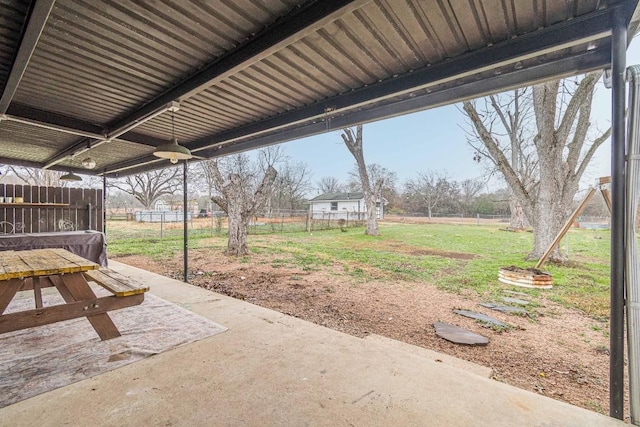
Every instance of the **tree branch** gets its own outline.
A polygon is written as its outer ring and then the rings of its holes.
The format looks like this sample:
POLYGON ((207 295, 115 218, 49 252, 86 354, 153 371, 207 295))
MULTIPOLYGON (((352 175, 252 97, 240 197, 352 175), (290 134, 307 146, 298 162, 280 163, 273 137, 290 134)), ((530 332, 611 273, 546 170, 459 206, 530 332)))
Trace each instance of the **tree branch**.
POLYGON ((534 86, 532 91, 534 112, 538 133, 534 139, 534 143, 540 151, 544 145, 545 149, 551 148, 555 148, 553 135, 554 137, 557 95, 559 86, 559 81, 553 81, 534 86))
POLYGON ((252 215, 265 203, 268 197, 270 197, 273 184, 277 176, 277 172, 273 166, 268 166, 265 174, 260 184, 254 194, 253 201, 251 205, 249 210, 249 214, 252 215))
POLYGON ((557 134, 558 140, 564 143, 567 139, 575 121, 575 119, 582 107, 586 103, 591 104, 591 100, 593 93, 593 89, 596 83, 602 74, 602 71, 597 71, 587 74, 586 76, 580 83, 570 100, 563 117, 562 121, 558 127, 557 134))
POLYGON ((578 180, 580 179, 583 174, 596 151, 611 135, 611 128, 610 128, 601 135, 601 136, 597 138, 589 148, 585 154, 575 175, 578 180))
POLYGON ((522 207, 526 209, 531 209, 533 204, 529 197, 527 190, 512 167, 509 163, 503 152, 497 145, 492 136, 486 128, 475 108, 471 102, 465 101, 463 104, 463 109, 472 122, 477 131, 481 141, 485 146, 494 160, 496 165, 519 198, 524 203, 529 205, 522 207))
POLYGON ((211 199, 214 203, 218 205, 224 212, 228 214, 228 204, 225 198, 218 196, 212 196, 211 199))

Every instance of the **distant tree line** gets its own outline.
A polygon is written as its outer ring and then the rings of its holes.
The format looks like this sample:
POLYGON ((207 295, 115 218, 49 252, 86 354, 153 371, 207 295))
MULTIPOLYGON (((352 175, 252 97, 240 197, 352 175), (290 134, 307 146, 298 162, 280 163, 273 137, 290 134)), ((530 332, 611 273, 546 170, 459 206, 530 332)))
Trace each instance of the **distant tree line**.
MULTIPOLYGON (((483 181, 479 179, 456 181, 445 172, 426 171, 417 173, 415 177, 400 184, 395 172, 391 171, 376 163, 366 166, 371 182, 383 181, 381 193, 386 201, 385 211, 398 214, 443 215, 509 215, 509 192, 505 189, 486 193, 483 181)), ((296 210, 307 210, 307 200, 323 193, 361 192, 360 178, 356 164, 349 172, 346 180, 342 183, 337 177, 323 177, 313 183, 311 169, 306 163, 291 160, 279 145, 262 151, 253 160, 245 153, 221 159, 220 168, 227 174, 236 171, 255 187, 257 178, 256 173, 265 171, 268 166, 273 166, 278 172, 272 191, 262 209, 267 211, 296 210)), ((138 208, 153 209, 155 202, 161 198, 174 206, 180 205, 182 198, 182 165, 142 173, 116 180, 108 179, 107 209, 114 210, 138 208)), ((212 168, 212 161, 193 162, 189 167, 189 200, 197 199, 201 209, 220 209, 212 201, 219 193, 212 168)), ((68 184, 57 179, 58 172, 51 176, 30 168, 13 167, 3 172, 4 177, 15 176, 14 182, 35 185, 63 186, 68 184)), ((102 187, 101 179, 86 176, 84 181, 73 185, 82 186, 102 187)), ((593 216, 604 212, 600 209, 593 212, 593 216)))
MULTIPOLYGON (((401 183, 394 172, 375 163, 367 165, 372 182, 384 181, 381 192, 386 202, 385 211, 392 214, 416 214, 425 216, 462 215, 466 216, 485 215, 510 215, 510 191, 506 188, 487 192, 482 179, 453 180, 446 172, 426 170, 401 183)), ((258 154, 255 165, 246 153, 228 157, 224 162, 226 173, 236 170, 249 177, 254 172, 264 170, 270 164, 278 171, 273 187, 273 191, 263 209, 274 211, 287 210, 304 210, 308 209, 307 200, 323 193, 361 192, 360 179, 355 164, 344 183, 335 177, 325 176, 313 183, 311 170, 306 163, 291 161, 281 147, 258 154)), ((182 200, 182 166, 176 166, 108 182, 107 209, 113 210, 137 208, 152 209, 156 200, 162 199, 178 206, 182 200)), ((220 209, 212 201, 217 192, 209 161, 192 163, 189 167, 189 185, 190 199, 197 199, 201 209, 220 209)), ((26 168, 13 167, 3 171, 4 178, 17 177, 11 181, 33 185, 49 185, 53 186, 68 185, 56 178, 38 179, 34 178, 36 171, 26 168)), ((605 217, 610 214, 600 197, 594 197, 584 210, 583 215, 605 217)), ((89 179, 75 185, 98 187, 102 184, 100 179, 89 179)))
MULTIPOLYGON (((449 177, 448 173, 429 170, 417 173, 415 177, 407 180, 403 183, 398 182, 397 174, 377 164, 372 164, 368 166, 370 174, 378 179, 384 178, 384 184, 381 192, 386 202, 385 209, 388 213, 405 214, 417 214, 427 216, 452 215, 462 215, 469 216, 478 214, 487 215, 509 215, 509 194, 507 189, 503 189, 487 192, 484 179, 469 179, 457 181, 449 177)), ((316 184, 316 190, 318 194, 342 192, 357 192, 361 191, 358 181, 353 175, 357 172, 354 168, 350 173, 347 182, 343 184, 336 177, 322 177, 316 184)))

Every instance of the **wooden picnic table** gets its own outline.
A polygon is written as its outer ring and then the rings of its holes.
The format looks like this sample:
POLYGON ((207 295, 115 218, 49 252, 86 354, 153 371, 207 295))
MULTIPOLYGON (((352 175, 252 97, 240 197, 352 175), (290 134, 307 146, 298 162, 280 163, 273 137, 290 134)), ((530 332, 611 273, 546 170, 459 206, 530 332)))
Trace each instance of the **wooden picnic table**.
POLYGON ((0 251, 0 334, 82 317, 86 317, 103 341, 120 336, 120 333, 108 314, 109 311, 141 304, 144 299, 144 292, 150 288, 136 284, 132 284, 131 280, 110 270, 98 271, 99 265, 63 249, 38 249, 19 251, 0 251), (35 305, 35 309, 4 314, 8 305, 19 291, 33 291, 35 305), (42 289, 47 287, 55 287, 64 300, 65 304, 43 306, 42 289), (113 294, 105 297, 97 297, 86 279, 94 281, 110 291, 113 294))

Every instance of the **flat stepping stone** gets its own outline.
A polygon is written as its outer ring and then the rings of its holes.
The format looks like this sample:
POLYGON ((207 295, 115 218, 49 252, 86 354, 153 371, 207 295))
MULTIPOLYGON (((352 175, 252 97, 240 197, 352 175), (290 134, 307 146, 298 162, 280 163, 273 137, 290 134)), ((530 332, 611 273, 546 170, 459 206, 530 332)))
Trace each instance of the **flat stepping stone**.
POLYGON ((507 293, 512 295, 516 295, 525 297, 529 297, 530 295, 526 293, 514 291, 509 290, 505 290, 502 292, 507 293))
POLYGON ((466 310, 454 310, 454 313, 470 318, 478 320, 483 322, 491 326, 503 327, 507 327, 508 325, 504 323, 499 320, 489 316, 482 313, 466 310))
POLYGON ((510 313, 527 314, 528 312, 523 308, 491 303, 480 303, 479 305, 483 307, 498 311, 505 313, 510 313))
POLYGON ((504 301, 508 303, 515 304, 523 306, 525 306, 529 304, 529 301, 524 300, 515 298, 507 297, 502 297, 503 301, 504 301))
POLYGON ((437 322, 433 324, 438 336, 446 340, 457 344, 475 346, 486 346, 489 342, 488 338, 448 323, 437 322))

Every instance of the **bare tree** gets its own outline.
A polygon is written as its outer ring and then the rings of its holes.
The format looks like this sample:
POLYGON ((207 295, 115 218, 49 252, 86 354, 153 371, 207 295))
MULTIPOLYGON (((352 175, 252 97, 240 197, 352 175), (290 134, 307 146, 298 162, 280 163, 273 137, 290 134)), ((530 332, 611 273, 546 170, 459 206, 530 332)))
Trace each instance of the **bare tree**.
MULTIPOLYGON (((56 171, 48 169, 45 169, 7 165, 6 168, 6 172, 7 176, 14 176, 17 181, 27 185, 53 187, 66 187, 70 185, 68 181, 61 181, 60 178, 65 172, 56 171)), ((74 182, 72 186, 87 186, 80 182, 74 182)))
POLYGON ((290 160, 290 158, 282 145, 273 145, 263 148, 258 151, 258 165, 260 169, 265 174, 270 167, 274 167, 290 160))
POLYGON ((181 184, 181 179, 182 167, 172 167, 168 168, 140 173, 117 180, 113 180, 109 185, 135 197, 146 209, 151 209, 156 200, 165 195, 173 194, 177 191, 181 184))
POLYGON ((229 222, 229 230, 227 250, 227 254, 240 256, 248 254, 247 239, 247 227, 250 220, 264 205, 271 195, 277 174, 273 166, 267 165, 264 174, 250 161, 247 155, 243 153, 221 159, 210 160, 210 169, 214 177, 218 194, 213 196, 213 200, 221 209, 227 213, 229 222), (258 183, 258 175, 263 175, 261 179, 258 183))
POLYGON ((54 187, 59 187, 66 186, 67 182, 58 179, 65 173, 63 172, 55 171, 47 169, 41 169, 8 165, 6 171, 15 176, 18 180, 27 185, 54 187))
MULTIPOLYGON (((397 188, 397 174, 377 163, 371 163, 367 165, 367 172, 371 183, 375 183, 381 180, 383 183, 380 192, 380 196, 385 199, 388 203, 389 208, 396 207, 400 204, 400 197, 397 188)), ((348 191, 355 192, 362 191, 358 167, 356 163, 353 169, 349 172, 347 186, 348 191)))
MULTIPOLYGON (((484 99, 484 106, 481 111, 481 115, 486 118, 487 129, 493 134, 511 164, 514 172, 528 193, 532 191, 537 181, 539 174, 538 159, 533 142, 535 127, 533 120, 533 110, 531 101, 527 103, 531 88, 519 88, 508 94, 492 95, 484 99)), ((509 198, 510 214, 510 228, 517 230, 526 228, 528 222, 521 204, 515 193, 512 190, 509 198)), ((493 170, 499 169, 493 160, 486 146, 478 136, 477 130, 474 126, 467 142, 476 150, 475 160, 491 159, 493 170)))
POLYGON ((212 201, 212 199, 216 191, 216 180, 213 163, 213 160, 207 160, 198 162, 197 167, 198 180, 202 183, 206 191, 207 199, 208 201, 212 201))
POLYGON ((279 171, 275 186, 274 197, 277 201, 277 206, 282 207, 286 206, 289 209, 296 209, 301 206, 305 196, 312 187, 310 179, 311 172, 307 164, 303 162, 298 162, 286 161, 278 167, 279 171))
POLYGON ((60 177, 67 172, 63 172, 47 169, 7 165, 4 173, 9 177, 14 177, 16 183, 20 183, 35 186, 58 187, 96 188, 102 186, 102 178, 97 176, 89 175, 82 175, 82 181, 76 181, 72 182, 60 180, 60 177))
POLYGON ((377 200, 381 199, 381 189, 384 183, 384 179, 378 179, 372 186, 364 159, 363 148, 362 125, 357 125, 355 133, 351 128, 347 128, 343 129, 341 136, 348 149, 354 157, 357 164, 367 212, 367 218, 365 234, 370 235, 379 235, 376 204, 377 200))
POLYGON ((433 210, 445 199, 453 193, 457 193, 456 185, 448 180, 446 173, 438 173, 430 170, 418 173, 418 177, 412 180, 407 181, 406 186, 406 192, 409 197, 413 196, 420 199, 422 204, 426 209, 430 220, 433 214, 433 210))
POLYGON ((344 191, 344 186, 340 183, 338 179, 334 177, 325 176, 320 179, 316 184, 316 188, 320 194, 333 193, 340 193, 344 191))
POLYGON ((116 215, 127 212, 131 209, 132 210, 139 203, 132 195, 116 189, 115 191, 109 191, 106 198, 106 209, 111 219, 116 215))
MULTIPOLYGON (((510 102, 501 102, 495 97, 490 97, 488 102, 491 107, 479 111, 475 102, 464 101, 463 109, 473 127, 477 142, 482 146, 481 155, 493 163, 503 176, 524 214, 534 228, 534 247, 528 258, 538 259, 551 243, 570 214, 572 203, 585 169, 598 148, 610 136, 610 130, 590 135, 590 115, 595 85, 602 73, 593 71, 581 79, 557 80, 534 86, 530 92, 522 90, 515 92, 510 102), (524 116, 527 110, 532 111, 531 127, 528 120, 516 117, 516 113, 524 116), (504 141, 505 133, 509 137, 504 141)), ((557 248, 550 258, 557 261, 565 260, 557 248)))
MULTIPOLYGON (((286 162, 290 159, 282 145, 271 145, 258 151, 258 157, 257 164, 262 173, 266 173, 269 167, 274 167, 281 171, 281 164, 286 162)), ((278 209, 281 207, 280 201, 280 197, 278 197, 276 188, 274 189, 270 197, 266 201, 264 207, 265 213, 267 217, 271 217, 274 207, 278 209)))
POLYGON ((485 182, 480 179, 467 179, 459 182, 460 198, 460 203, 463 210, 467 213, 471 213, 471 207, 473 203, 474 199, 478 194, 485 186, 485 182))

